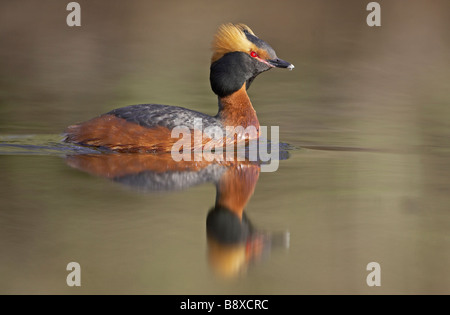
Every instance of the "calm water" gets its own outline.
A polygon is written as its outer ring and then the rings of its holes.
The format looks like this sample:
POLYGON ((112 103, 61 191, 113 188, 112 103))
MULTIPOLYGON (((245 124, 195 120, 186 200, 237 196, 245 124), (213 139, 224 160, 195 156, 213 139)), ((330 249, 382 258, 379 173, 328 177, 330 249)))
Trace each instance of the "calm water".
POLYGON ((450 3, 443 1, 409 1, 406 8, 401 1, 382 2, 382 27, 373 30, 364 23, 367 13, 360 1, 346 1, 346 6, 325 1, 286 1, 282 12, 247 1, 238 12, 232 4, 207 4, 201 1, 152 3, 147 1, 130 1, 122 4, 82 1, 82 26, 76 30, 65 25, 65 6, 48 0, 26 3, 11 1, 0 6, 0 293, 78 294, 89 293, 200 294, 354 294, 450 293, 450 22, 450 3), (296 65, 295 71, 272 70, 257 78, 248 92, 263 126, 280 126, 283 157, 276 172, 266 174, 250 163, 236 167, 213 165, 187 166, 184 170, 170 168, 161 157, 150 155, 109 155, 61 143, 63 128, 118 107, 150 102, 183 106, 212 114, 217 110, 217 101, 209 87, 210 42, 219 23, 243 21, 274 47, 280 57, 296 65), (81 264, 82 286, 76 289, 66 286, 66 265, 73 260, 81 264), (367 263, 378 262, 381 267, 381 287, 367 287, 367 263), (235 219, 243 207, 242 221, 235 219))

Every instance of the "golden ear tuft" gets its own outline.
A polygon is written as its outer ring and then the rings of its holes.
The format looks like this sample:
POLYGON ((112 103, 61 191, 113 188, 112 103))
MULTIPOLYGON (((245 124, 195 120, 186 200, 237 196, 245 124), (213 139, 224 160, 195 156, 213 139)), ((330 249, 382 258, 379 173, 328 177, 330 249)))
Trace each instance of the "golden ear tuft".
POLYGON ((253 35, 255 34, 253 32, 247 25, 239 23, 239 24, 228 23, 220 26, 214 37, 212 45, 213 52, 212 61, 210 62, 214 62, 220 58, 227 53, 232 52, 238 51, 245 52, 249 52, 256 47, 254 44, 248 40, 244 32, 245 31, 253 35))

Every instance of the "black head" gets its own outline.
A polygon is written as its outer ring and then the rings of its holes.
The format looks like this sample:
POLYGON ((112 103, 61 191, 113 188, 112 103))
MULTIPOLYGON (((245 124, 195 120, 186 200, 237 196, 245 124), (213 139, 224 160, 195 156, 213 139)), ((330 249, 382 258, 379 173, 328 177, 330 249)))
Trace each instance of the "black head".
POLYGON ((274 67, 292 69, 295 67, 290 63, 278 58, 273 48, 267 43, 255 35, 248 26, 241 24, 226 24, 221 26, 215 36, 213 44, 213 53, 210 76, 210 82, 214 93, 221 97, 227 96, 240 89, 245 82, 247 90, 257 75, 274 67))

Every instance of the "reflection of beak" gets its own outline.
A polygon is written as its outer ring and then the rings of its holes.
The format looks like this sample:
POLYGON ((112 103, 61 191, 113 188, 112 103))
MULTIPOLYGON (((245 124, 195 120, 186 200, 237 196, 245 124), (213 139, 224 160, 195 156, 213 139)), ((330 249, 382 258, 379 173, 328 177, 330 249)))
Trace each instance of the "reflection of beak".
POLYGON ((267 60, 267 61, 271 66, 279 68, 286 68, 290 70, 292 70, 296 67, 294 65, 284 60, 277 58, 278 59, 267 60))
POLYGON ((277 248, 283 248, 288 249, 290 245, 290 234, 287 230, 286 232, 270 233, 257 233, 249 238, 246 243, 246 251, 247 257, 249 261, 253 260, 257 260, 269 254, 270 254, 271 250, 277 248))

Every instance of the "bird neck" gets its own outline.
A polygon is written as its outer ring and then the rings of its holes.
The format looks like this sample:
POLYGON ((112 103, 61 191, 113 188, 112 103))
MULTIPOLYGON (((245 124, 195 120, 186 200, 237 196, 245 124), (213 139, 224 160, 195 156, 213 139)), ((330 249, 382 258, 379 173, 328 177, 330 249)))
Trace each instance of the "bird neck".
POLYGON ((259 122, 257 117, 256 112, 253 107, 249 97, 246 91, 246 83, 244 83, 240 89, 233 93, 227 96, 219 97, 219 111, 217 116, 222 122, 226 126, 241 126, 245 128, 253 125, 259 132, 259 122))

